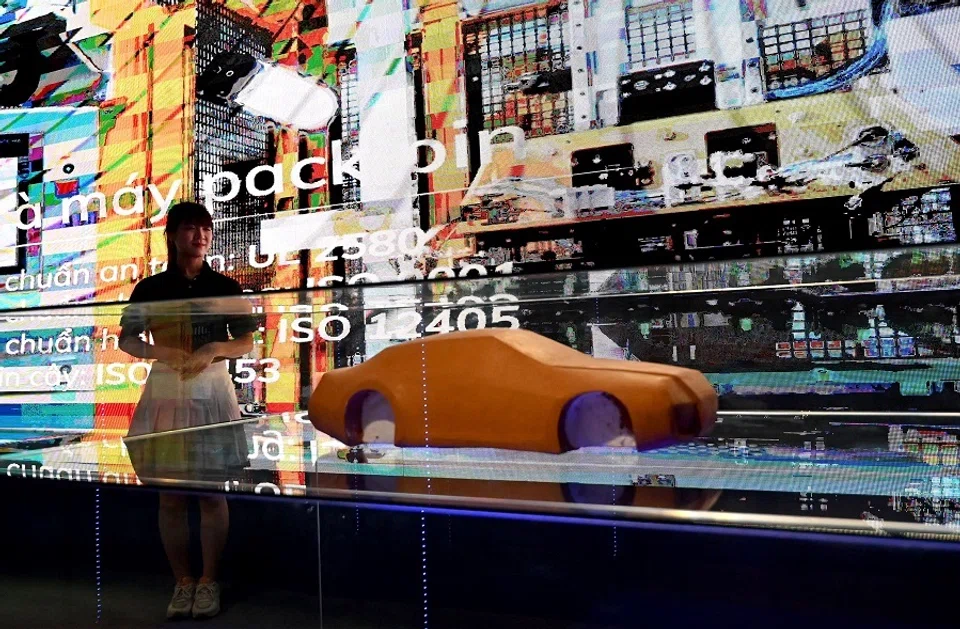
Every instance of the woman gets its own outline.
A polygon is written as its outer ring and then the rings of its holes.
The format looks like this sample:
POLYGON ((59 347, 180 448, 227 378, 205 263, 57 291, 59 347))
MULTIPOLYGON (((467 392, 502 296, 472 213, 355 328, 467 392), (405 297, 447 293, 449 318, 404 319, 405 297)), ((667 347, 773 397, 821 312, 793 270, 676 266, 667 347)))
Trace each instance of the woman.
MULTIPOLYGON (((182 201, 170 209, 165 230, 168 253, 168 269, 137 283, 121 319, 120 349, 135 357, 155 361, 133 416, 128 438, 240 419, 240 410, 226 360, 243 356, 252 349, 255 324, 238 282, 212 270, 205 260, 213 235, 213 218, 201 204, 182 201), (146 331, 153 337, 153 345, 139 337, 146 331), (235 299, 209 299, 228 296, 235 299)), ((228 535, 229 515, 225 497, 200 497, 203 573, 198 583, 190 571, 187 499, 183 494, 160 494, 159 525, 163 545, 177 582, 167 617, 211 617, 220 612, 220 591, 216 581, 218 564, 228 535)), ((130 440, 127 446, 139 476, 168 478, 182 475, 189 481, 200 470, 243 465, 247 451, 242 431, 212 430, 176 432, 166 436, 130 440)))

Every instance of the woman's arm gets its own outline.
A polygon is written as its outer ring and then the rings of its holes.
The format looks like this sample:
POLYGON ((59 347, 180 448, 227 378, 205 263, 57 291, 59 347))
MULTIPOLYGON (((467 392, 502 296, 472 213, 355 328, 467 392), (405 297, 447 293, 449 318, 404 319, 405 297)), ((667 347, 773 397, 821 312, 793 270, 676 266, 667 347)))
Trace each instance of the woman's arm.
POLYGON ((186 358, 180 370, 182 377, 187 378, 198 374, 211 365, 213 361, 219 358, 232 359, 245 355, 253 349, 253 333, 247 333, 228 341, 222 342, 211 342, 204 345, 186 358))
POLYGON ((253 333, 247 333, 226 342, 211 342, 201 347, 199 351, 206 351, 212 354, 213 359, 220 358, 231 359, 240 357, 250 352, 254 347, 253 333))
POLYGON ((252 307, 250 302, 242 296, 239 284, 235 286, 236 295, 225 299, 218 299, 214 311, 222 315, 228 336, 231 340, 210 342, 199 349, 209 360, 204 368, 217 358, 234 359, 243 356, 251 351, 254 346, 253 333, 256 329, 256 324, 252 316, 252 307))
POLYGON ((159 360, 163 362, 172 362, 178 360, 182 360, 186 358, 186 353, 179 349, 160 346, 150 344, 135 336, 122 336, 119 342, 119 349, 134 357, 148 360, 152 359, 159 360))
POLYGON ((179 370, 188 355, 179 349, 155 345, 145 342, 139 335, 147 330, 147 319, 146 314, 147 306, 144 302, 149 290, 144 288, 144 283, 138 283, 133 289, 130 299, 130 304, 125 308, 121 317, 121 330, 119 336, 118 348, 124 352, 136 358, 159 361, 165 363, 174 369, 179 370))
POLYGON ((252 310, 251 304, 241 296, 239 283, 235 287, 236 294, 231 298, 215 300, 213 312, 222 316, 222 320, 228 335, 233 340, 208 342, 188 356, 181 370, 182 378, 188 378, 197 375, 219 358, 228 359, 238 358, 250 352, 254 348, 253 332, 256 326, 250 315, 252 310))

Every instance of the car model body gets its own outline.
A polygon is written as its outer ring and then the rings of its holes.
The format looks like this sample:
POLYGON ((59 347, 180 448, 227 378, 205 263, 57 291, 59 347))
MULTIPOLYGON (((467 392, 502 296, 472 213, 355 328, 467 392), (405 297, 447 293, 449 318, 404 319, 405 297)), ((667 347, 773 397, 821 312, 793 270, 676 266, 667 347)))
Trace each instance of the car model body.
POLYGON ((718 398, 705 376, 693 370, 644 362, 595 359, 530 331, 498 328, 451 333, 413 340, 390 347, 364 363, 323 374, 311 398, 308 413, 314 427, 348 445, 383 443, 413 447, 482 447, 557 453, 588 447, 610 446, 646 448, 707 433, 715 421, 718 398))

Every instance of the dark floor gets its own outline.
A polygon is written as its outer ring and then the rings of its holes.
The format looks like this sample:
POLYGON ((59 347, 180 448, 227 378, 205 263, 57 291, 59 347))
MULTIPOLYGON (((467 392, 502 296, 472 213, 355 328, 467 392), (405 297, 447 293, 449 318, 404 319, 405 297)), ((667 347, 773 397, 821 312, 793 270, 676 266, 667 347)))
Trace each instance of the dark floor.
MULTIPOLYGON (((425 627, 416 616, 421 610, 405 604, 324 598, 322 614, 315 598, 307 598, 282 590, 265 589, 239 596, 229 588, 224 593, 224 609, 219 617, 200 621, 166 621, 164 615, 168 594, 167 583, 143 581, 111 587, 109 592, 104 592, 101 616, 97 623, 95 589, 54 581, 1 579, 0 607, 3 627, 30 629, 71 629, 89 627, 136 629, 187 627, 198 623, 203 627, 231 629, 261 629, 275 627, 286 629, 411 629, 425 627)), ((427 626, 463 629, 611 629, 625 627, 749 627, 753 628, 832 627, 869 627, 873 629, 931 626, 904 618, 885 619, 876 614, 864 616, 854 613, 839 614, 815 609, 817 603, 810 601, 806 613, 769 603, 747 609, 733 600, 706 606, 692 599, 687 606, 666 600, 653 606, 640 594, 635 601, 625 600, 619 613, 628 613, 632 620, 613 623, 603 619, 591 622, 581 620, 498 614, 470 609, 431 608, 427 626)), ((924 605, 915 603, 916 615, 923 616, 924 605)), ((797 592, 798 599, 805 599, 803 592, 797 592)), ((608 609, 600 616, 608 616, 612 610, 608 609)))
MULTIPOLYGON (((952 602, 958 552, 946 547, 865 544, 851 538, 758 537, 706 531, 636 529, 323 506, 311 501, 231 499, 231 535, 224 558, 223 614, 202 625, 229 628, 439 629, 605 629, 636 627, 871 627, 957 626, 952 602), (427 589, 423 587, 425 549, 427 589)), ((166 622, 165 610, 173 585, 156 530, 156 493, 145 489, 95 488, 83 484, 1 479, 3 551, 0 555, 0 627, 46 629, 96 627, 127 629, 191 624, 195 621, 166 622)))

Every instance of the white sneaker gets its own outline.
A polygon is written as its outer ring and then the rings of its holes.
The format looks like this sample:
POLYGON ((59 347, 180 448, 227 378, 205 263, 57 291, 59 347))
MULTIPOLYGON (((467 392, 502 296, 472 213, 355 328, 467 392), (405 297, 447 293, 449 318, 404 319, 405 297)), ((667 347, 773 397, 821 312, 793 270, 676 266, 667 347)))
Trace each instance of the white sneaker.
POLYGON ((201 583, 197 585, 192 607, 192 614, 194 618, 207 618, 216 616, 220 611, 220 587, 216 582, 209 583, 201 583))
POLYGON ((178 584, 176 585, 173 597, 167 609, 167 618, 169 619, 190 617, 193 606, 196 586, 193 582, 188 584, 178 584))

